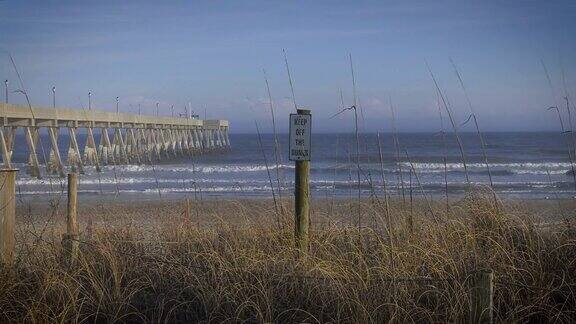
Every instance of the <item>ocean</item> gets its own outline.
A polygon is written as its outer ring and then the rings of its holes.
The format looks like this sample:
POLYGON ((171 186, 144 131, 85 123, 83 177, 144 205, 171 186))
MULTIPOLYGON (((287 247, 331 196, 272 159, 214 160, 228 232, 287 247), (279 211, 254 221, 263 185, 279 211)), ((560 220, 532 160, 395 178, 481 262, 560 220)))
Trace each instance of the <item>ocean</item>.
MULTIPOLYGON (((277 176, 285 196, 292 195, 294 174, 294 162, 288 161, 288 138, 286 134, 279 135, 281 155, 276 169, 273 134, 262 134, 262 147, 256 134, 231 134, 231 151, 181 158, 152 165, 105 166, 99 173, 93 167, 87 166, 84 174, 79 176, 79 194, 85 197, 128 197, 132 198, 183 197, 209 198, 218 197, 271 197, 271 186, 267 171, 272 176, 272 185, 277 188, 277 176), (268 170, 262 151, 266 156, 268 170)), ((448 182, 448 193, 454 197, 464 194, 467 188, 466 174, 458 145, 453 134, 448 133, 444 144, 441 134, 427 133, 403 133, 398 135, 399 151, 395 148, 392 133, 381 134, 382 160, 381 166, 376 134, 360 134, 361 194, 368 196, 373 193, 382 195, 384 178, 388 192, 392 195, 401 195, 403 182, 406 191, 412 185, 415 195, 425 194, 434 197, 442 197, 445 193, 445 183, 448 182)), ((570 135, 548 132, 526 133, 484 133, 494 189, 501 197, 539 199, 575 197, 575 188, 567 146, 572 144, 570 135)), ((354 134, 314 134, 312 138, 311 193, 313 197, 346 197, 357 194, 356 140, 354 134)), ((19 134, 16 139, 13 161, 20 170, 17 181, 17 190, 20 197, 39 197, 62 193, 65 189, 65 179, 47 175, 39 180, 26 174, 27 151, 23 135, 19 134)), ((462 137, 469 180, 474 186, 489 186, 489 177, 476 133, 462 133, 462 137)), ((59 139, 64 162, 67 154, 68 138, 63 132, 59 139)), ((41 135, 43 149, 47 156, 50 146, 47 137, 41 135)), ((79 143, 85 143, 85 135, 79 134, 79 143)), ((45 161, 41 155, 38 160, 45 161)))

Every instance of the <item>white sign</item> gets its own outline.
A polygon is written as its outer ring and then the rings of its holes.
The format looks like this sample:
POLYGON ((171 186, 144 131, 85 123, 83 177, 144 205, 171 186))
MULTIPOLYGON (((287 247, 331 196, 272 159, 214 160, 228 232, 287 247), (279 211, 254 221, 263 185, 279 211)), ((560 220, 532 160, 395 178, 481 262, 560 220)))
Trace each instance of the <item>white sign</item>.
POLYGON ((311 156, 311 114, 290 114, 289 149, 289 159, 292 161, 309 161, 311 156))

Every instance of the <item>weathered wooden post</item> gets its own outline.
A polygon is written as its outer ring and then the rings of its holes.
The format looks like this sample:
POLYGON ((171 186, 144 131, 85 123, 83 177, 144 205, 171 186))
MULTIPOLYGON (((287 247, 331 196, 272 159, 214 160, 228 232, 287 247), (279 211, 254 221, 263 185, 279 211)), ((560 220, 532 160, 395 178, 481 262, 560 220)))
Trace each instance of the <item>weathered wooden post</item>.
POLYGON ((190 202, 189 198, 186 198, 184 204, 184 222, 188 223, 191 219, 190 220, 191 215, 190 210, 190 202))
POLYGON ((481 270, 473 274, 471 285, 471 323, 476 323, 489 324, 493 323, 493 282, 494 276, 492 270, 481 270))
POLYGON ((67 232, 63 236, 63 244, 65 259, 72 265, 77 259, 79 248, 78 232, 77 213, 77 173, 68 173, 68 193, 67 216, 67 232))
POLYGON ((298 109, 296 114, 290 114, 290 123, 289 156, 290 160, 295 161, 295 233, 296 247, 301 255, 306 254, 309 250, 309 228, 310 220, 309 216, 310 208, 309 179, 311 150, 310 152, 311 132, 311 117, 310 110, 298 109))
POLYGON ((14 169, 4 169, 0 171, 0 264, 10 265, 14 263, 15 237, 15 192, 15 185, 16 175, 18 170, 14 169))

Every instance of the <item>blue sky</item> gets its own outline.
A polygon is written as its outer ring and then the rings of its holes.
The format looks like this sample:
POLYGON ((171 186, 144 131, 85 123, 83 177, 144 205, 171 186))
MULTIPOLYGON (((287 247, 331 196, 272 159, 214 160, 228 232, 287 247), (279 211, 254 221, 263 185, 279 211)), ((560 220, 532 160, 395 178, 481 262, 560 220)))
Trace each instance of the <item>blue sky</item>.
MULTIPOLYGON (((402 131, 435 131, 440 128, 434 86, 426 69, 427 60, 452 104, 457 120, 464 121, 470 112, 449 60, 453 59, 459 68, 482 127, 486 130, 554 130, 558 128, 558 119, 544 108, 562 103, 563 92, 562 70, 570 96, 576 97, 576 1, 175 1, 158 2, 142 1, 26 1, 0 0, 0 78, 9 79, 12 89, 18 85, 7 52, 13 55, 34 105, 51 106, 51 86, 56 85, 58 106, 86 107, 88 90, 93 92, 93 106, 106 110, 115 110, 115 97, 119 95, 121 111, 136 111, 139 103, 144 113, 154 113, 155 102, 160 102, 162 111, 168 115, 172 104, 180 111, 189 101, 194 110, 211 118, 228 118, 235 132, 253 132, 256 118, 265 130, 270 130, 268 102, 262 69, 267 71, 280 128, 286 129, 288 115, 293 109, 282 49, 286 49, 294 82, 296 102, 313 110, 315 132, 351 131, 351 115, 328 118, 340 108, 339 88, 347 105, 353 103, 348 54, 353 55, 359 99, 364 115, 361 125, 365 131, 391 131, 389 98, 397 111, 397 128, 402 131), (550 72, 554 91, 550 89, 540 61, 544 61, 550 72)), ((23 103, 22 96, 11 94, 11 102, 23 103)))

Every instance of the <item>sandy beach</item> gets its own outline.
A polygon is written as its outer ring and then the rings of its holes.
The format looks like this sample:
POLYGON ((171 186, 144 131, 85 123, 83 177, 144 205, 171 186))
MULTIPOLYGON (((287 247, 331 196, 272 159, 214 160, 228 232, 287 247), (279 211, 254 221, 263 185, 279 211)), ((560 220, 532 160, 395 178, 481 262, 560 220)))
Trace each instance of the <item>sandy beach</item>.
MULTIPOLYGON (((285 198, 275 204, 273 198, 220 198, 212 197, 201 199, 188 198, 188 205, 185 198, 135 197, 118 197, 108 196, 104 198, 80 196, 78 204, 78 220, 81 233, 97 229, 120 228, 137 228, 145 232, 153 233, 159 229, 184 224, 191 224, 201 228, 242 225, 275 228, 279 218, 284 225, 292 224, 294 216, 294 202, 292 198, 285 198)), ((576 213, 576 202, 572 199, 507 199, 501 202, 503 210, 508 216, 536 223, 544 227, 573 218, 576 213)), ((65 196, 59 195, 50 199, 45 197, 41 200, 21 199, 17 204, 17 223, 23 227, 36 229, 44 227, 49 228, 58 237, 56 229, 65 230, 67 201, 65 196)), ((357 227, 358 209, 358 199, 335 197, 313 199, 310 218, 313 229, 324 229, 332 227, 357 227)), ((423 200, 415 197, 411 206, 409 199, 405 201, 398 197, 389 198, 391 218, 400 221, 412 213, 414 217, 433 218, 428 209, 432 207, 438 217, 445 218, 459 218, 465 215, 470 202, 466 197, 450 200, 450 206, 447 213, 444 199, 423 200)), ((382 216, 377 214, 383 212, 384 202, 382 198, 362 198, 360 206, 360 215, 365 227, 374 227, 382 216)))

